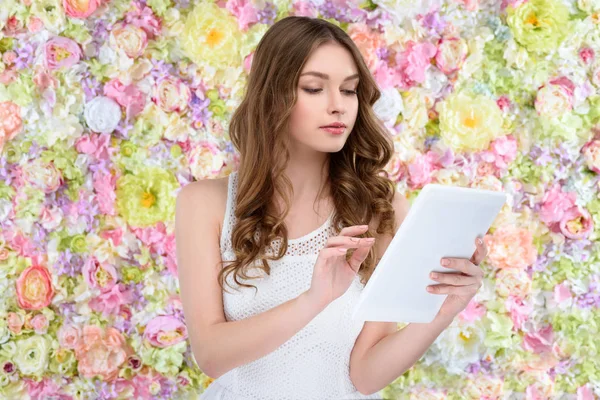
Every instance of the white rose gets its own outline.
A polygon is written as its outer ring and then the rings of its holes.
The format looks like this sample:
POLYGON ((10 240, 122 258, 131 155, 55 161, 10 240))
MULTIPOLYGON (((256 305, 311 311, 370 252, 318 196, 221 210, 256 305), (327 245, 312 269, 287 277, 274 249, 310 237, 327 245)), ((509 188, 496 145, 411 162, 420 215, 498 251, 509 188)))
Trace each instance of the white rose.
POLYGON ((120 121, 121 117, 121 108, 113 99, 103 96, 98 96, 85 105, 84 116, 87 124, 93 132, 106 133, 112 133, 120 121))
POLYGON ((402 98, 397 89, 393 88, 382 89, 381 96, 373 106, 373 110, 378 117, 385 122, 394 124, 399 113, 403 112, 404 110, 402 98))
POLYGON ((23 340, 17 341, 17 351, 13 360, 23 375, 28 375, 41 376, 46 370, 48 366, 50 346, 48 339, 43 335, 36 335, 23 340))

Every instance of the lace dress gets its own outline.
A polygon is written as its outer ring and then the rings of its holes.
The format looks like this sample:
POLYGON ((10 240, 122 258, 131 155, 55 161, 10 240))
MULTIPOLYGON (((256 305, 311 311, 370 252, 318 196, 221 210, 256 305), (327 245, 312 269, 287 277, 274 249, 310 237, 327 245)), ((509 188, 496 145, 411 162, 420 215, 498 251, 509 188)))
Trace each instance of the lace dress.
MULTIPOLYGON (((357 391, 349 376, 350 355, 357 337, 365 322, 352 321, 351 313, 361 291, 364 286, 357 276, 346 293, 331 303, 300 331, 274 351, 254 361, 231 370, 216 379, 200 396, 200 400, 239 400, 336 399, 382 399, 380 392, 365 396, 357 391)), ((333 214, 316 230, 299 238, 288 240, 288 251, 281 260, 269 261, 271 268, 270 276, 260 270, 251 270, 248 274, 252 276, 265 276, 261 279, 242 281, 256 286, 258 291, 236 285, 231 274, 226 278, 235 290, 228 288, 231 293, 223 292, 224 313, 228 321, 241 320, 266 311, 298 296, 310 288, 313 269, 320 249, 324 248, 327 238, 335 232, 331 223, 333 214)), ((237 182, 237 171, 229 175, 227 206, 220 242, 222 261, 230 261, 235 258, 231 248, 231 232, 235 221, 234 210, 237 182)), ((277 251, 281 243, 280 239, 272 243, 271 251, 277 251)))

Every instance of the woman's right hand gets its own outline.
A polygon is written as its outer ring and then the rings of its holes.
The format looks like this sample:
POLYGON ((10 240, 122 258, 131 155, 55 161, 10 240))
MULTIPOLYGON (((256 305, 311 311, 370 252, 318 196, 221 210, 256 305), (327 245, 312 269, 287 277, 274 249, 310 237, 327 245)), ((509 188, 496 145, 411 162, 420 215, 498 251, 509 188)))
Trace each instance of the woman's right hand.
POLYGON ((345 293, 356 276, 360 266, 367 256, 376 238, 359 238, 353 237, 367 232, 368 226, 364 226, 352 226, 342 229, 338 236, 333 236, 329 238, 325 246, 320 252, 315 264, 310 288, 307 292, 308 296, 319 305, 325 307, 333 301, 345 293), (347 249, 356 248, 351 258, 346 260, 347 249))

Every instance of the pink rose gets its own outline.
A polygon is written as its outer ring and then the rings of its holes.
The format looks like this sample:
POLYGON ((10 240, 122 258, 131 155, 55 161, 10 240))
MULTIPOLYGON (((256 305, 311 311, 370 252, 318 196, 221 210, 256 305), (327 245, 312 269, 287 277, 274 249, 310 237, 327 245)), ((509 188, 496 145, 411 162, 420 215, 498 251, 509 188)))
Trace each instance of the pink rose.
POLYGON ((58 338, 60 346, 67 349, 76 349, 79 345, 79 340, 81 335, 81 331, 79 327, 75 325, 69 324, 64 324, 58 331, 58 338))
POLYGON ((556 303, 561 303, 572 298, 572 294, 569 288, 565 283, 561 283, 561 284, 556 285, 554 289, 554 299, 556 303))
MULTIPOLYGON (((111 215, 116 215, 115 207, 116 195, 115 190, 116 186, 117 176, 103 171, 94 172, 93 179, 94 189, 96 192, 96 201, 102 214, 111 215)), ((118 231, 109 235, 103 232, 103 236, 106 240, 110 237, 116 247, 120 244, 122 233, 119 229, 118 231)))
POLYGON ((44 334, 47 332, 49 323, 47 317, 43 314, 38 314, 32 318, 30 323, 34 330, 37 334, 44 334))
POLYGON ((497 101, 496 101, 498 106, 503 112, 508 111, 511 105, 511 101, 510 100, 506 95, 503 95, 499 97, 497 101))
POLYGON ((579 50, 579 56, 582 61, 587 65, 588 65, 594 60, 595 54, 594 50, 589 47, 585 47, 579 50))
POLYGON ((118 378, 119 370, 120 366, 125 362, 128 356, 128 351, 125 340, 119 331, 109 326, 104 332, 99 326, 94 326, 86 325, 83 329, 83 334, 78 346, 75 350, 78 363, 78 371, 83 377, 91 379, 97 377, 104 381, 111 382, 118 378))
POLYGON ((575 86, 571 80, 564 76, 549 81, 547 84, 541 86, 538 91, 534 104, 535 108, 539 116, 557 117, 573 109, 575 86))
POLYGON ((516 158, 518 150, 517 141, 513 135, 506 135, 508 136, 503 136, 496 139, 491 143, 489 149, 479 153, 479 157, 484 161, 493 165, 498 170, 505 170, 516 158))
POLYGON ((593 392, 589 387, 587 383, 586 385, 582 386, 577 389, 577 399, 575 400, 595 400, 595 397, 593 392))
POLYGON ((14 62, 17 56, 15 52, 13 51, 6 51, 2 56, 3 62, 8 65, 12 65, 14 62))
POLYGON ((531 312, 533 311, 533 307, 529 304, 524 303, 523 298, 513 295, 509 295, 505 302, 505 308, 509 314, 515 328, 516 329, 522 329, 523 323, 527 321, 531 312))
POLYGON ((306 1, 297 1, 293 3, 293 10, 294 10, 293 14, 297 16, 305 16, 314 18, 318 16, 318 11, 315 6, 311 3, 306 1))
POLYGON ((5 142, 13 139, 16 135, 20 133, 23 127, 22 120, 20 114, 21 110, 19 106, 11 101, 0 102, 0 153, 2 150, 5 142))
POLYGON ((40 31, 44 26, 42 20, 39 18, 34 16, 30 16, 27 28, 28 27, 29 32, 34 33, 36 33, 40 31))
POLYGON ((121 306, 128 303, 132 298, 132 293, 121 284, 116 284, 110 290, 103 293, 89 301, 89 306, 95 311, 100 312, 105 316, 118 313, 121 306))
POLYGON ((432 182, 433 172, 439 169, 438 163, 440 160, 440 155, 433 151, 429 151, 425 154, 419 154, 412 160, 408 166, 408 172, 410 176, 409 185, 412 190, 422 187, 432 182))
POLYGON ((92 133, 92 134, 78 138, 75 143, 75 147, 78 152, 86 154, 92 154, 98 160, 109 160, 111 154, 110 143, 111 135, 107 133, 92 133))
POLYGON ((148 42, 148 38, 146 33, 143 29, 131 24, 117 23, 113 28, 110 35, 109 40, 113 48, 121 50, 130 58, 136 58, 140 56, 144 53, 148 42))
POLYGON ((27 310, 39 310, 49 305, 54 295, 54 291, 52 286, 50 273, 45 267, 38 265, 34 265, 25 269, 20 275, 16 283, 17 299, 20 307, 27 310))
POLYGON ((572 239, 582 239, 587 237, 592 233, 594 225, 593 220, 590 214, 587 210, 580 207, 575 206, 566 211, 562 219, 559 224, 560 230, 565 237, 572 239))
POLYGON ((63 6, 66 14, 71 17, 84 19, 91 15, 98 7, 101 3, 101 0, 63 0, 63 6))
POLYGON ((245 0, 227 0, 225 8, 233 15, 236 17, 238 24, 239 30, 246 31, 249 27, 249 26, 258 22, 258 14, 256 9, 253 3, 249 1, 245 0))
POLYGON ((118 278, 116 270, 112 265, 100 263, 94 256, 88 258, 84 264, 82 271, 85 280, 89 287, 93 289, 99 289, 103 292, 110 291, 117 282, 118 278))
POLYGON ((479 4, 479 0, 458 0, 458 2, 463 3, 466 10, 471 11, 477 11, 478 9, 479 4))
POLYGON ((138 115, 144 108, 146 103, 146 98, 144 94, 135 84, 125 85, 118 79, 116 78, 109 81, 104 87, 104 94, 114 100, 120 105, 126 108, 126 112, 129 117, 138 115))
POLYGON ((465 309, 458 315, 461 321, 469 323, 469 322, 473 322, 479 320, 482 316, 486 314, 487 310, 483 304, 479 303, 474 300, 471 300, 465 309))
POLYGON ((397 67, 408 80, 411 86, 415 83, 423 83, 425 80, 425 71, 430 64, 430 59, 436 55, 437 50, 435 46, 427 42, 419 43, 409 40, 407 43, 407 48, 401 53, 396 56, 396 61, 397 67))
POLYGON ((148 323, 144 332, 144 338, 149 341, 151 345, 162 348, 171 346, 181 342, 187 339, 187 329, 184 323, 172 316, 157 316, 148 323))
POLYGON ((9 330, 15 334, 19 334, 21 331, 25 322, 23 317, 19 314, 14 312, 9 312, 7 316, 7 321, 9 330))
POLYGON ((436 65, 444 74, 449 75, 459 70, 463 65, 468 53, 468 47, 464 39, 459 37, 444 37, 439 40, 437 52, 435 56, 436 65))
POLYGON ((596 139, 593 139, 584 144, 580 151, 584 158, 586 164, 589 169, 595 173, 600 174, 600 140, 596 139))
POLYGON ((540 211, 539 212, 539 216, 542 221, 549 226, 561 221, 564 217, 566 211, 575 206, 576 196, 576 192, 563 192, 559 184, 554 184, 551 189, 546 192, 543 197, 540 211))
POLYGON ((44 63, 45 67, 51 70, 55 70, 61 68, 68 68, 79 62, 82 56, 82 52, 77 42, 65 37, 58 36, 50 39, 45 43, 43 48, 44 52, 44 63))
POLYGON ((47 87, 54 88, 58 88, 58 80, 45 70, 42 66, 38 65, 35 69, 33 80, 34 83, 40 92, 43 92, 47 87))
POLYGON ((191 98, 191 92, 188 86, 180 79, 173 77, 167 77, 160 80, 154 89, 154 93, 152 99, 159 107, 168 112, 181 112, 185 110, 191 98))
POLYGON ((152 39, 161 34, 161 21, 153 12, 151 8, 138 2, 132 1, 131 4, 131 10, 125 15, 124 22, 128 24, 131 24, 142 29, 146 32, 148 39, 152 39))
POLYGON ((523 339, 523 347, 527 350, 536 353, 550 352, 552 350, 553 334, 552 326, 550 324, 537 332, 527 333, 523 339))
POLYGON ((496 268, 511 268, 524 269, 533 264, 537 257, 537 250, 533 243, 533 237, 530 231, 526 229, 513 226, 503 226, 496 230, 493 235, 485 235, 484 240, 488 249, 488 262, 496 268))

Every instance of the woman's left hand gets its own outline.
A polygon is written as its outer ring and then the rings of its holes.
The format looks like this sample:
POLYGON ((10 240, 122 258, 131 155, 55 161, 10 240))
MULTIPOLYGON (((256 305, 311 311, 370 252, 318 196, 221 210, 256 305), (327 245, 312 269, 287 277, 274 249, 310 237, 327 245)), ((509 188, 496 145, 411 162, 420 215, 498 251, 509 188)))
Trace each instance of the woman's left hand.
POLYGON ((444 258, 441 265, 461 272, 437 273, 437 278, 434 271, 430 276, 434 280, 441 283, 427 287, 429 292, 435 294, 448 294, 436 317, 447 318, 453 318, 466 308, 469 303, 478 291, 482 284, 484 273, 478 265, 483 261, 487 255, 487 249, 483 240, 479 244, 480 237, 476 241, 476 250, 470 260, 463 258, 444 258), (444 259, 450 262, 446 265, 443 264, 444 259))

